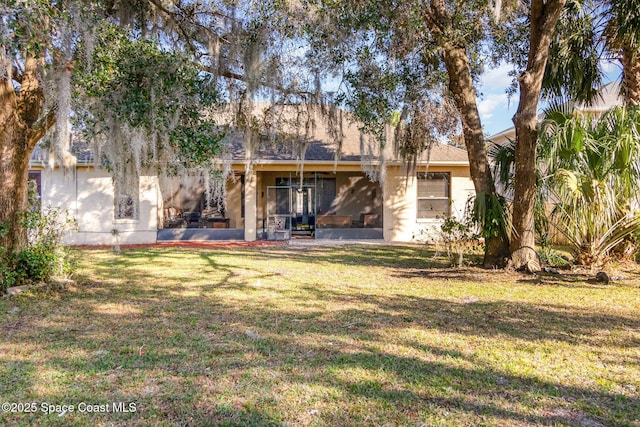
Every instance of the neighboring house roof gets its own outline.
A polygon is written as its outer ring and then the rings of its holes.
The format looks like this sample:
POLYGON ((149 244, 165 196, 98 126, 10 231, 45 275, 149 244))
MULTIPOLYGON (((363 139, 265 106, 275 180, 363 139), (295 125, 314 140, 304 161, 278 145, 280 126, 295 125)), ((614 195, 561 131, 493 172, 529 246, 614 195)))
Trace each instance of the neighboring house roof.
POLYGON ((613 81, 599 88, 598 92, 599 96, 590 104, 582 103, 576 105, 575 109, 581 112, 603 112, 613 108, 613 107, 624 104, 622 97, 620 95, 620 85, 618 81, 613 81))
MULTIPOLYGON (((591 104, 583 103, 579 103, 574 106, 575 111, 584 114, 599 114, 624 103, 620 95, 620 84, 616 80, 600 87, 598 90, 598 95, 591 104)), ((501 145, 509 142, 515 140, 515 127, 510 127, 487 138, 493 142, 501 145)), ((542 120, 543 116, 541 113, 538 120, 542 120)))
POLYGON ((488 140, 496 144, 502 145, 503 144, 507 144, 515 139, 515 127, 511 127, 489 137, 488 140))

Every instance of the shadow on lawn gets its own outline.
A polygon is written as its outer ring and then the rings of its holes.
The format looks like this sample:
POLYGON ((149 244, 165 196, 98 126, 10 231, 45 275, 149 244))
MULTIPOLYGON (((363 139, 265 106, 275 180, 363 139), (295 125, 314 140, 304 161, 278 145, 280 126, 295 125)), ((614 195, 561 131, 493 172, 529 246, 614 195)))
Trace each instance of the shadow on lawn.
MULTIPOLYGON (((215 274, 210 283, 185 292, 183 281, 168 278, 166 283, 133 290, 131 285, 149 273, 134 267, 143 258, 131 253, 116 262, 100 264, 93 279, 76 294, 62 294, 60 300, 23 300, 21 320, 8 330, 14 319, 4 315, 6 303, 1 301, 0 327, 5 331, 1 345, 27 348, 38 354, 39 366, 25 355, 0 354, 0 394, 7 400, 37 399, 54 403, 136 401, 140 410, 134 414, 109 414, 84 418, 79 414, 55 417, 3 414, 5 422, 65 425, 73 421, 140 425, 162 422, 183 425, 378 424, 413 424, 433 414, 461 423, 536 424, 633 424, 640 416, 639 397, 592 390, 508 373, 492 367, 478 357, 408 339, 396 343, 415 350, 420 357, 395 354, 380 350, 384 337, 381 328, 414 328, 498 339, 509 337, 525 341, 552 340, 574 344, 604 345, 598 356, 615 364, 639 365, 638 359, 615 360, 609 349, 638 347, 638 339, 602 334, 608 329, 640 331, 640 321, 560 306, 476 301, 460 302, 398 295, 389 297, 362 293, 350 294, 303 285, 298 293, 288 296, 294 307, 284 311, 277 302, 251 297, 257 290, 231 266, 207 252, 197 252, 208 265, 197 274, 215 274), (231 286, 246 293, 246 301, 224 300, 216 293, 231 286), (327 311, 307 304, 312 300, 334 308, 327 311), (127 275, 123 283, 108 282, 115 275, 127 275)), ((392 262, 381 252, 367 262, 392 262)), ((149 257, 161 268, 166 253, 149 257)), ((278 273, 256 272, 250 279, 270 277, 278 273)), ((340 255, 330 253, 322 262, 338 262, 340 255)))
POLYGON ((318 246, 302 247, 290 246, 262 248, 258 251, 237 249, 223 252, 228 255, 249 256, 258 260, 268 260, 276 257, 293 261, 313 262, 322 265, 322 263, 365 266, 400 267, 405 269, 446 268, 450 263, 442 256, 436 256, 436 253, 425 246, 414 245, 410 246, 358 245, 339 245, 337 246, 318 246))
MULTIPOLYGON (((595 274, 577 274, 561 270, 559 274, 546 273, 542 272, 535 275, 513 272, 507 273, 503 270, 493 270, 476 267, 452 268, 448 259, 428 246, 418 245, 399 246, 369 245, 333 246, 280 246, 256 248, 233 248, 196 250, 179 248, 156 248, 143 251, 132 249, 122 250, 126 255, 118 264, 119 269, 134 266, 142 259, 154 262, 161 260, 182 259, 182 251, 190 252, 207 261, 213 269, 225 268, 214 259, 219 253, 229 257, 237 256, 258 261, 266 261, 276 258, 297 262, 312 263, 320 268, 327 264, 386 267, 395 270, 394 277, 405 278, 423 278, 461 281, 502 282, 515 280, 527 284, 540 284, 581 289, 600 289, 608 286, 594 281, 595 274)), ((631 279, 640 282, 640 275, 636 272, 628 272, 626 283, 631 279)), ((107 265, 101 265, 104 270, 114 267, 107 265)))
MULTIPOLYGON (((631 420, 640 415, 640 404, 637 398, 565 386, 528 377, 510 375, 483 365, 482 361, 458 352, 412 342, 405 342, 433 361, 387 353, 372 345, 379 326, 376 322, 406 324, 406 319, 390 316, 381 318, 377 311, 339 312, 324 320, 310 318, 304 319, 273 309, 206 303, 196 297, 180 297, 180 307, 158 319, 154 310, 142 303, 138 314, 117 316, 97 313, 92 298, 81 296, 69 302, 69 309, 91 317, 91 327, 70 332, 65 324, 40 327, 34 321, 29 329, 5 341, 29 344, 36 337, 56 336, 54 340, 42 339, 43 353, 57 352, 60 339, 66 346, 63 356, 46 358, 36 373, 33 364, 10 359, 5 355, 0 359, 16 375, 3 379, 2 396, 18 398, 25 397, 15 392, 42 387, 38 372, 67 372, 71 375, 90 376, 92 384, 77 385, 61 381, 61 391, 38 396, 54 403, 77 401, 136 401, 140 412, 135 415, 110 415, 99 420, 137 424, 142 416, 147 421, 159 420, 180 424, 275 425, 292 417, 304 425, 306 414, 286 414, 288 404, 280 399, 278 391, 303 386, 320 386, 337 391, 339 397, 331 410, 317 411, 324 424, 365 424, 372 414, 352 413, 349 406, 356 402, 375 412, 375 420, 394 419, 407 422, 420 411, 439 411, 463 417, 483 416, 509 423, 551 424, 556 423, 579 424, 579 416, 617 424, 622 413, 631 420), (544 415, 535 413, 545 399, 560 408, 569 407, 567 411, 544 415), (346 342, 354 339, 362 343, 354 348, 330 342, 336 336, 346 342), (326 340, 302 344, 298 337, 306 335, 324 336, 326 340), (216 402, 223 384, 230 388, 227 402, 216 402), (188 307, 201 325, 193 325, 183 313, 188 307), (365 379, 348 373, 352 368, 370 373, 365 379), (207 378, 226 378, 208 389, 207 378), (352 318, 362 319, 360 324, 348 326, 352 318), (254 331, 256 338, 246 336, 248 330, 254 331), (458 366, 468 361, 472 367, 458 366), (82 357, 64 355, 80 353, 82 357)), ((425 303, 411 300, 407 313, 415 317, 424 316, 425 303)), ((458 314, 469 316, 476 333, 485 333, 476 312, 463 310, 458 314)), ((403 301, 377 304, 380 309, 394 308, 403 301)), ((443 331, 452 332, 459 330, 443 325, 443 331)), ((66 422, 75 419, 70 416, 61 419, 66 422)), ((54 417, 47 422, 59 423, 54 417)))
MULTIPOLYGON (((607 286, 594 281, 595 274, 577 274, 564 269, 558 274, 541 272, 534 275, 516 272, 508 272, 498 269, 487 269, 472 266, 460 268, 452 267, 446 256, 427 246, 419 245, 397 246, 339 245, 337 246, 288 246, 260 248, 260 250, 251 249, 231 248, 220 251, 200 251, 199 256, 203 258, 214 259, 217 253, 223 253, 227 256, 247 257, 259 261, 266 261, 276 258, 288 260, 294 262, 312 263, 320 268, 324 265, 338 264, 367 267, 372 266, 391 268, 395 271, 394 277, 405 278, 423 278, 462 281, 496 282, 515 281, 528 284, 540 284, 580 289, 599 289, 607 286)), ((640 283, 640 275, 635 271, 624 274, 626 284, 629 280, 640 283)), ((481 262, 481 257, 471 257, 474 261, 481 262)))
POLYGON ((409 322, 422 327, 442 329, 443 331, 488 337, 508 336, 522 340, 554 340, 573 344, 590 343, 595 345, 607 343, 622 347, 634 348, 640 346, 640 339, 614 338, 609 333, 612 329, 640 330, 640 319, 595 313, 589 310, 550 304, 536 305, 515 302, 471 300, 456 302, 439 299, 429 299, 407 295, 387 297, 360 293, 348 297, 341 293, 325 289, 319 290, 312 287, 303 287, 308 293, 318 299, 337 302, 343 302, 350 299, 354 302, 374 306, 375 310, 358 312, 343 311, 344 319, 358 317, 375 318, 377 322, 401 326, 409 322))
MULTIPOLYGON (((537 425, 545 425, 559 423, 579 424, 578 421, 588 419, 588 415, 584 412, 574 410, 538 415, 512 409, 515 401, 524 408, 536 409, 545 398, 552 400, 560 408, 564 403, 579 400, 583 403, 591 401, 591 409, 603 415, 601 404, 606 404, 619 415, 631 410, 638 411, 639 400, 635 398, 623 398, 607 393, 596 393, 580 388, 570 387, 526 377, 509 375, 481 366, 472 369, 451 367, 448 363, 428 362, 415 358, 401 357, 372 350, 368 352, 338 356, 330 365, 338 369, 366 367, 370 371, 392 373, 408 384, 419 382, 440 392, 435 395, 431 393, 424 395, 395 386, 393 382, 381 380, 350 381, 333 376, 325 379, 328 384, 337 385, 351 395, 393 403, 396 409, 409 412, 413 408, 427 407, 444 409, 444 413, 452 412, 454 417, 467 415, 488 416, 509 424, 531 423, 537 425)), ((465 358, 456 352, 445 352, 448 360, 465 358)), ((442 353, 441 349, 425 349, 425 352, 442 353)), ((339 424, 340 417, 335 417, 335 422, 339 424)), ((592 426, 598 417, 592 417, 592 426)))

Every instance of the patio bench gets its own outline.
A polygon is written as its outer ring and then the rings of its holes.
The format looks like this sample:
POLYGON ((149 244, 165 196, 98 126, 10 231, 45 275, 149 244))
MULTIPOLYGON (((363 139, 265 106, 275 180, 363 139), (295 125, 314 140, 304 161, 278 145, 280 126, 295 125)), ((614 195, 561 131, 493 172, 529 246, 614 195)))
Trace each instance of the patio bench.
POLYGON ((316 222, 316 227, 321 228, 347 228, 351 227, 351 222, 352 220, 350 215, 323 215, 317 217, 316 222))
POLYGON ((381 227, 381 215, 377 214, 364 214, 362 215, 363 219, 363 226, 366 228, 372 228, 381 227))

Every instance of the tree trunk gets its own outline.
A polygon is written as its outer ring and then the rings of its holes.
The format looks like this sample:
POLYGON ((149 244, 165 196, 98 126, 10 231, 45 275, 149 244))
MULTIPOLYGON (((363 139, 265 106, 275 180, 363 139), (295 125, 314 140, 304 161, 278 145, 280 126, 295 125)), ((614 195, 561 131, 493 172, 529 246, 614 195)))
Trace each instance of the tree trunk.
POLYGON ((36 144, 55 122, 55 116, 53 111, 43 117, 41 116, 44 96, 38 77, 41 61, 29 56, 25 61, 23 73, 0 77, 0 229, 6 228, 6 233, 0 233, 0 246, 8 250, 9 255, 15 254, 25 246, 27 234, 20 220, 20 215, 27 207, 28 172, 30 156, 36 144), (15 90, 12 79, 16 80, 20 86, 20 91, 15 90))
POLYGON ((2 185, 0 189, 0 224, 7 228, 7 233, 0 237, 0 247, 6 248, 10 254, 16 253, 26 245, 26 232, 20 221, 20 215, 27 207, 27 185, 30 151, 25 143, 16 143, 20 139, 25 140, 20 134, 25 134, 16 129, 14 124, 13 128, 4 126, 0 138, 0 181, 2 185))
MULTIPOLYGON (((456 46, 445 42, 442 54, 449 77, 449 88, 453 96, 455 104, 460 114, 463 128, 464 139, 470 162, 470 173, 474 186, 476 194, 488 198, 495 198, 497 195, 489 163, 481 121, 477 107, 477 101, 466 50, 464 47, 456 46)), ((486 237, 486 244, 484 262, 484 267, 503 267, 509 253, 509 243, 505 228, 497 233, 486 237)))
POLYGON ((557 21, 565 4, 565 0, 533 0, 531 4, 530 19, 530 46, 526 70, 519 77, 520 95, 518 109, 513 119, 516 130, 513 215, 512 222, 514 231, 511 246, 511 260, 515 269, 526 269, 532 272, 540 270, 539 260, 535 248, 535 232, 534 215, 536 192, 536 151, 538 128, 538 120, 537 113, 543 77, 549 53, 549 47, 557 21))
POLYGON ((624 46, 622 49, 622 54, 621 61, 623 69, 622 85, 625 104, 628 106, 636 106, 640 105, 640 59, 635 49, 631 46, 624 46))
MULTIPOLYGON (((457 45, 447 40, 446 34, 452 32, 454 24, 443 0, 433 0, 425 9, 424 18, 429 28, 440 47, 442 56, 448 73, 450 90, 453 95, 455 105, 460 113, 465 144, 468 153, 470 164, 470 174, 473 182, 476 196, 498 199, 489 163, 481 121, 477 107, 477 101, 467 52, 465 46, 457 45)), ((485 267, 502 267, 509 254, 509 244, 505 229, 486 238, 485 256, 483 263, 485 267)))

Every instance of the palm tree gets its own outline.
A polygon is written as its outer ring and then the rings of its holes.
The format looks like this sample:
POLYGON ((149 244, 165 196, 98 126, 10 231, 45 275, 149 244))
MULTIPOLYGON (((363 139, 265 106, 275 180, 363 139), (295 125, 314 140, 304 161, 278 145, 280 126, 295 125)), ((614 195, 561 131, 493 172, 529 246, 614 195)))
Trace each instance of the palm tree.
POLYGON ((550 59, 546 69, 543 84, 543 94, 548 97, 568 97, 577 102, 592 102, 597 96, 597 88, 602 82, 602 71, 599 64, 603 58, 619 62, 623 70, 621 90, 625 105, 640 105, 640 0, 568 0, 556 28, 555 37, 550 49, 550 59))
POLYGON ((601 22, 603 18, 598 19, 594 10, 595 6, 594 1, 574 0, 568 0, 556 26, 555 36, 550 47, 550 57, 544 74, 542 94, 545 98, 560 99, 567 98, 577 102, 591 103, 598 95, 597 87, 602 84, 602 71, 600 67, 600 61, 604 53, 601 30, 602 26, 601 22))
MULTIPOLYGON (((580 264, 595 265, 602 263, 615 252, 624 252, 632 234, 638 231, 640 226, 639 196, 640 188, 640 108, 619 107, 609 111, 600 117, 586 117, 575 114, 569 102, 550 108, 546 113, 540 132, 538 158, 536 212, 537 230, 543 234, 548 226, 562 234, 573 249, 576 261, 580 264), (553 208, 549 216, 545 206, 550 201, 553 208)), ((508 187, 512 179, 513 147, 505 146, 494 151, 496 174, 508 187)))
POLYGON ((640 0, 607 0, 605 6, 607 21, 603 33, 603 37, 606 48, 610 55, 620 61, 623 69, 622 82, 622 92, 626 105, 640 105, 640 0))

